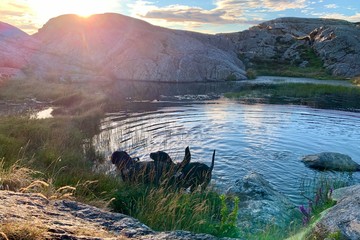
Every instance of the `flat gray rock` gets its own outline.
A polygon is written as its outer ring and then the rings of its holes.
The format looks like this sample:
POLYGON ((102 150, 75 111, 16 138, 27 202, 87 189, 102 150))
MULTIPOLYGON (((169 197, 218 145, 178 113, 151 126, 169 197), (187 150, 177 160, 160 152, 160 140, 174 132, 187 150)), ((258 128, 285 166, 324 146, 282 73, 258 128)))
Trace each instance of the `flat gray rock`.
POLYGON ((360 165, 351 159, 351 157, 347 155, 338 153, 330 152, 324 152, 316 154, 308 155, 307 155, 302 158, 302 161, 307 167, 320 170, 346 171, 350 172, 355 171, 360 171, 360 165))

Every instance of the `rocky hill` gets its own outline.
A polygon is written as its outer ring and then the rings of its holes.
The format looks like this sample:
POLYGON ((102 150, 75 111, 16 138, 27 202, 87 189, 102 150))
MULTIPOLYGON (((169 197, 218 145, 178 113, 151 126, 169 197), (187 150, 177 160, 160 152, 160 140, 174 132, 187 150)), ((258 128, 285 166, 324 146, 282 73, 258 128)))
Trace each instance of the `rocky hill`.
POLYGON ((269 21, 260 24, 242 32, 226 34, 221 34, 229 39, 235 44, 237 53, 241 59, 245 62, 248 67, 256 67, 266 62, 289 65, 295 65, 305 68, 309 65, 309 52, 314 55, 310 57, 319 57, 323 65, 333 76, 352 77, 360 75, 360 28, 358 24, 348 22, 343 20, 325 19, 287 18, 281 18, 269 21))
POLYGON ((39 49, 39 43, 33 38, 24 32, 6 23, 0 22, 0 79, 5 79, 13 77, 24 77, 24 74, 21 69, 24 69, 29 63, 31 58, 39 49))
POLYGON ((168 29, 152 25, 146 22, 114 13, 107 13, 84 18, 74 15, 64 15, 51 19, 35 34, 31 36, 5 23, 0 23, 0 78, 17 77, 29 77, 41 79, 70 81, 105 80, 133 80, 179 82, 212 81, 238 80, 245 79, 247 68, 268 68, 280 66, 295 66, 306 68, 313 64, 312 58, 316 58, 318 68, 324 68, 334 76, 353 77, 360 75, 360 25, 341 20, 321 19, 281 18, 262 23, 242 32, 212 35, 168 29))
POLYGON ((164 81, 178 82, 195 81, 220 81, 232 76, 238 79, 246 79, 243 65, 234 52, 230 41, 222 37, 183 31, 178 31, 154 26, 146 22, 121 15, 108 13, 104 14, 94 15, 88 18, 84 18, 74 15, 63 15, 50 20, 31 38, 40 43, 40 48, 25 68, 38 78, 51 78, 76 81, 105 79, 128 80, 164 81))

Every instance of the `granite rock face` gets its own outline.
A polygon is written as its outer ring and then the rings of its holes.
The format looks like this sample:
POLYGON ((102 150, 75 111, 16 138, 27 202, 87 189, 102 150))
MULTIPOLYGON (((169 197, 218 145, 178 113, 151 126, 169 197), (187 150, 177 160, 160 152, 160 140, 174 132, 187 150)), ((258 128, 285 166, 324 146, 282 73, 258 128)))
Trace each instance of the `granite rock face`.
POLYGON ((207 234, 196 234, 185 231, 161 232, 154 231, 134 218, 118 213, 112 213, 81 203, 69 200, 62 200, 50 201, 41 195, 24 193, 19 193, 8 191, 0 191, 0 224, 11 223, 25 223, 44 228, 44 239, 71 239, 75 240, 79 239, 95 240, 108 239, 150 239, 155 240, 164 239, 185 240, 194 239, 203 240, 207 239, 212 240, 219 239, 207 234))
POLYGON ((293 18, 281 18, 265 22, 241 32, 214 35, 168 29, 152 25, 140 20, 112 13, 94 15, 86 19, 75 15, 64 15, 51 19, 35 34, 31 36, 14 27, 0 22, 0 78, 5 79, 15 77, 22 78, 45 79, 53 81, 82 81, 133 80, 167 82, 198 82, 236 80, 246 79, 245 65, 249 68, 260 63, 290 64, 304 68, 311 67, 308 54, 316 56, 327 70, 334 75, 344 77, 352 77, 360 75, 360 25, 341 20, 293 18))
POLYGON ((38 42, 30 36, 24 32, 6 23, 0 22, 0 80, 6 80, 12 78, 18 78, 22 79, 26 77, 23 71, 26 68, 30 61, 32 56, 37 52, 40 46, 38 42))
POLYGON ((154 26, 146 22, 118 14, 109 13, 94 15, 86 19, 75 15, 63 15, 50 20, 35 34, 30 36, 20 30, 5 23, 0 23, 0 72, 3 78, 12 76, 17 71, 28 73, 29 77, 54 81, 83 81, 130 80, 174 82, 224 81, 230 78, 240 80, 246 78, 243 64, 234 51, 233 44, 224 37, 184 31, 180 31, 154 26))
POLYGON ((295 210, 295 206, 291 203, 287 197, 276 191, 259 173, 250 173, 242 179, 236 181, 234 185, 228 189, 227 193, 238 196, 240 200, 239 204, 238 225, 241 229, 247 229, 251 234, 265 229, 270 223, 277 227, 284 228, 295 218, 295 214, 299 212, 295 210))
POLYGON ((333 192, 333 197, 338 203, 328 211, 324 216, 316 225, 311 234, 318 239, 324 239, 331 234, 338 233, 341 235, 341 239, 345 239, 356 240, 360 239, 360 185, 352 186, 338 189, 333 192))
POLYGON ((43 63, 41 72, 48 72, 57 73, 65 78, 76 78, 76 72, 84 71, 89 74, 97 74, 107 78, 123 80, 165 81, 170 82, 221 81, 233 75, 236 79, 246 79, 243 64, 237 57, 233 50, 233 45, 223 37, 183 31, 172 30, 155 26, 145 22, 118 14, 104 14, 94 15, 86 19, 73 15, 64 15, 50 20, 33 36, 42 43, 42 52, 51 54, 59 64, 54 64, 48 60, 48 55, 38 55, 38 62, 43 63))
POLYGON ((264 22, 245 31, 236 33, 223 34, 235 44, 237 52, 246 65, 250 67, 260 62, 268 62, 289 63, 303 67, 307 57, 306 51, 312 50, 321 60, 325 68, 335 76, 352 77, 360 75, 360 39, 360 26, 343 20, 325 19, 287 18, 280 18, 273 20, 264 22))
POLYGON ((347 171, 351 172, 354 171, 360 171, 360 165, 353 161, 351 157, 347 155, 338 153, 330 152, 323 152, 317 154, 307 155, 302 158, 302 161, 307 167, 316 169, 321 170, 347 171))

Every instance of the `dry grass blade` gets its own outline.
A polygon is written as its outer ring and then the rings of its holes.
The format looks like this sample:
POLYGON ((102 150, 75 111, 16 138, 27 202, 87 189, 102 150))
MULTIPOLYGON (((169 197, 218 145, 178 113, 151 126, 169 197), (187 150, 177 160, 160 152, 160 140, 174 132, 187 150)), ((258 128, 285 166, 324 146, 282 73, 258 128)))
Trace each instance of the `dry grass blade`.
POLYGON ((34 224, 34 222, 7 222, 2 224, 0 227, 0 239, 9 240, 37 240, 44 239, 44 237, 46 230, 45 226, 41 224, 34 224))
POLYGON ((1 161, 0 159, 0 190, 6 190, 17 191, 22 188, 23 188, 30 185, 33 180, 33 175, 38 172, 31 169, 22 166, 19 161, 16 162, 8 168, 5 167, 5 162, 3 158, 1 161))
POLYGON ((1 232, 0 233, 0 240, 9 240, 5 233, 1 232))

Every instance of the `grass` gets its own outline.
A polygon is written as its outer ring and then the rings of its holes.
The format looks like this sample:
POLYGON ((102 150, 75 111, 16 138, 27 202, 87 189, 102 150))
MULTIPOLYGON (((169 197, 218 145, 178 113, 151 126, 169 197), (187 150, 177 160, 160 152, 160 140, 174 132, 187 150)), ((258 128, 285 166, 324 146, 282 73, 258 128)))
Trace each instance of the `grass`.
POLYGON ((285 83, 281 84, 257 85, 249 85, 244 87, 242 91, 234 93, 229 93, 225 94, 225 97, 246 102, 259 102, 281 104, 291 103, 292 104, 298 104, 321 108, 339 109, 353 111, 360 109, 360 89, 354 87, 336 86, 319 84, 299 83, 285 83))
POLYGON ((251 67, 253 72, 255 72, 255 75, 281 76, 294 77, 313 78, 318 79, 344 79, 333 75, 324 68, 321 60, 316 54, 313 49, 307 46, 302 45, 297 48, 300 53, 300 59, 308 62, 307 67, 300 67, 301 62, 297 61, 292 62, 287 60, 282 60, 281 57, 275 57, 271 60, 255 59, 251 61, 253 64, 251 67))
POLYGON ((237 206, 238 200, 233 200, 229 199, 223 195, 219 195, 216 191, 196 192, 186 194, 182 192, 169 190, 161 187, 157 188, 139 184, 126 189, 119 189, 115 196, 115 200, 110 204, 115 211, 124 213, 133 216, 154 229, 159 231, 180 230, 186 230, 199 233, 206 233, 221 237, 238 237, 240 232, 236 225, 235 220, 238 210, 237 206), (227 201, 234 201, 236 207, 232 208, 231 212, 228 210, 227 201))
POLYGON ((1 224, 0 229, 0 240, 36 240, 45 239, 44 234, 45 236, 46 230, 46 229, 44 225, 40 224, 34 224, 34 220, 30 222, 6 222, 1 224))
MULTIPOLYGON (((321 175, 305 181, 301 185, 301 190, 304 197, 308 202, 307 206, 301 205, 299 209, 303 217, 303 227, 296 234, 286 239, 290 240, 315 239, 324 239, 324 236, 319 237, 314 235, 312 230, 315 226, 327 212, 327 210, 336 204, 332 197, 333 190, 338 188, 345 187, 350 185, 352 181, 348 174, 343 174, 330 177, 321 175)), ((331 239, 338 239, 334 237, 339 237, 339 231, 334 233, 330 233, 327 237, 331 239)))
POLYGON ((98 155, 87 143, 90 138, 98 132, 98 126, 106 108, 111 106, 114 101, 104 98, 106 91, 94 98, 93 94, 98 89, 88 89, 92 94, 84 94, 84 89, 76 89, 76 85, 52 83, 25 83, 16 81, 6 85, 0 95, 0 99, 7 100, 14 99, 20 102, 30 98, 48 102, 58 107, 54 118, 46 119, 29 119, 28 115, 20 116, 0 116, 0 185, 1 189, 7 189, 16 191, 41 193, 45 197, 49 199, 72 198, 78 201, 102 207, 112 206, 114 210, 125 213, 137 218, 157 230, 168 230, 181 229, 214 234, 220 236, 231 236, 235 234, 227 228, 226 232, 221 224, 222 218, 220 214, 221 204, 220 196, 214 191, 203 193, 184 194, 157 188, 149 188, 131 185, 111 176, 92 172, 93 161, 101 161, 104 157, 98 155), (48 92, 52 87, 54 91, 48 92), (160 201, 164 205, 159 205, 160 201))

